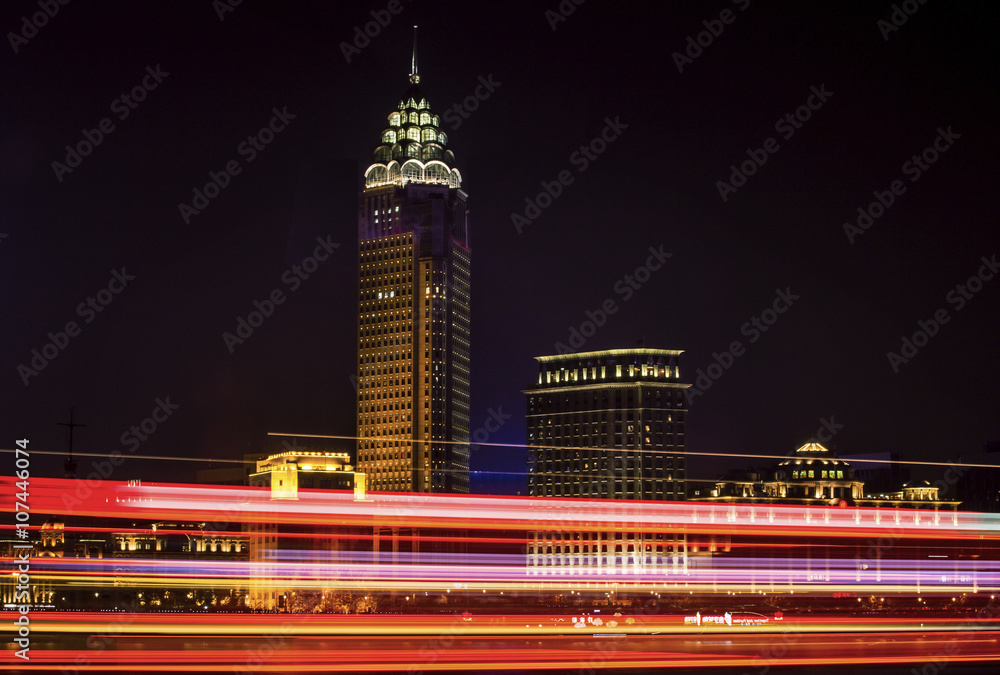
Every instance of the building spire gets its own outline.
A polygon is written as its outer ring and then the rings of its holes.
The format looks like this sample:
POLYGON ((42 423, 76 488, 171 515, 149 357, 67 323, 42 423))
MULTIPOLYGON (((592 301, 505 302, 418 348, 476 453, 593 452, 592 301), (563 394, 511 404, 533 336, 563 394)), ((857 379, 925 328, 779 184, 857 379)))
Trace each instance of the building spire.
POLYGON ((411 65, 410 82, 414 84, 418 84, 420 80, 418 72, 417 53, 417 30, 418 26, 414 25, 413 51, 412 52, 411 65))

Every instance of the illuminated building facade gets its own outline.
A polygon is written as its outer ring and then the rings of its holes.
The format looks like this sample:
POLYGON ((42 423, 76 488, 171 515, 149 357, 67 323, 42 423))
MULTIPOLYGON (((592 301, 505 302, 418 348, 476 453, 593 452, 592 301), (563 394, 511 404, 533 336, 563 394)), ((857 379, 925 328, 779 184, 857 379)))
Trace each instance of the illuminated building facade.
POLYGON ((857 477, 853 465, 837 457, 820 443, 809 442, 796 449, 792 458, 778 462, 773 468, 737 471, 721 479, 703 495, 697 494, 688 498, 698 501, 753 503, 779 503, 805 505, 846 505, 872 507, 895 507, 937 509, 956 509, 960 502, 940 500, 938 488, 932 486, 926 481, 914 481, 905 485, 900 491, 865 494, 865 483, 857 477))
POLYGON ((256 462, 257 471, 249 476, 248 482, 250 486, 271 487, 274 498, 296 498, 298 489, 320 489, 349 490, 354 488, 356 476, 348 453, 336 452, 301 450, 296 449, 274 454, 256 462))
POLYGON ((842 501, 850 503, 863 497, 864 483, 854 477, 854 468, 848 463, 835 457, 833 453, 819 443, 809 442, 796 449, 792 458, 781 461, 769 469, 733 472, 719 480, 706 494, 690 497, 702 501, 786 503, 804 504, 836 504, 842 501))
POLYGON ((246 535, 251 566, 247 583, 246 606, 254 610, 292 612, 315 611, 348 611, 341 606, 345 600, 357 607, 362 600, 370 600, 366 592, 336 579, 325 580, 321 590, 314 592, 288 589, 274 581, 281 577, 283 561, 294 560, 318 565, 347 566, 361 564, 394 566, 419 563, 422 552, 427 552, 431 561, 466 552, 465 531, 410 527, 394 510, 395 522, 345 523, 341 521, 297 523, 289 520, 303 489, 330 487, 318 483, 331 477, 335 482, 334 489, 347 489, 353 485, 352 501, 361 504, 373 504, 366 491, 366 474, 352 472, 347 453, 295 450, 272 455, 258 462, 258 472, 250 476, 250 486, 269 486, 272 509, 276 517, 273 522, 247 522, 242 525, 246 535))
POLYGON ((372 164, 365 172, 365 186, 359 204, 358 440, 357 467, 368 476, 371 490, 469 493, 470 318, 470 286, 471 256, 466 197, 446 136, 420 89, 415 55, 409 85, 394 112, 390 113, 372 164))
POLYGON ((691 385, 681 383, 677 361, 683 351, 647 349, 618 349, 535 357, 540 366, 537 384, 524 392, 528 396, 529 495, 623 499, 680 500, 685 499, 685 432, 686 412, 684 390, 691 385))
MULTIPOLYGON (((625 500, 683 500, 685 496, 685 389, 691 385, 681 383, 677 361, 682 350, 620 349, 536 357, 540 367, 537 384, 524 392, 528 396, 529 495, 537 497, 577 497, 625 500)), ((606 529, 582 528, 572 523, 559 530, 528 532, 528 572, 533 575, 630 574, 679 571, 687 565, 685 534, 667 529, 657 532, 637 532, 623 520, 615 525, 614 507, 610 504, 606 529)))
MULTIPOLYGON (((903 485, 901 490, 889 492, 876 492, 866 493, 865 498, 857 501, 858 506, 894 507, 934 509, 935 510, 944 508, 955 510, 964 503, 960 501, 941 499, 940 488, 925 480, 914 480, 903 485)), ((964 509, 968 510, 967 504, 964 509)))

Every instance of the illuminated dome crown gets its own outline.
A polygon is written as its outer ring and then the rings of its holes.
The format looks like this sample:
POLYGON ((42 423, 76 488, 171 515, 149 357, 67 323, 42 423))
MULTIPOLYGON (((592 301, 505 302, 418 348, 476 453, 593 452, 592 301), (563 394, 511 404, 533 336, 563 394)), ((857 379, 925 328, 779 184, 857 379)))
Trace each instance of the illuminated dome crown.
POLYGON ((447 147, 447 136, 440 128, 440 117, 430 111, 430 105, 419 87, 420 77, 417 71, 415 34, 409 87, 404 93, 398 105, 398 109, 388 115, 389 126, 383 130, 380 144, 373 153, 374 163, 365 171, 365 183, 368 188, 386 185, 404 186, 408 183, 439 184, 455 188, 461 187, 461 174, 455 166, 454 155, 447 147))

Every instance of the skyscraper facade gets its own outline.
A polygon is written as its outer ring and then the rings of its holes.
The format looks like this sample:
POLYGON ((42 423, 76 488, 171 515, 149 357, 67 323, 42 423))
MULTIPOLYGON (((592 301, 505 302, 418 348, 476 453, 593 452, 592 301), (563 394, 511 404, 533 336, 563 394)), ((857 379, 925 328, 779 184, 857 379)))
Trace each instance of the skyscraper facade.
POLYGON ((371 165, 367 169, 359 206, 358 440, 356 470, 367 474, 370 490, 468 493, 469 485, 470 325, 471 255, 466 198, 447 137, 422 91, 414 53, 410 85, 388 117, 371 165))
POLYGON ((677 361, 682 351, 639 348, 607 350, 535 357, 540 367, 537 384, 524 391, 528 398, 527 424, 529 453, 529 496, 546 496, 662 500, 685 500, 685 467, 686 409, 684 390, 691 385, 681 383, 677 361))
MULTIPOLYGON (((691 385, 680 383, 678 360, 681 350, 619 349, 536 357, 540 367, 537 383, 525 391, 528 399, 527 421, 529 462, 528 492, 530 496, 600 498, 612 500, 685 500, 686 388, 691 385)), ((605 575, 681 573, 688 565, 687 535, 680 531, 641 531, 618 517, 611 501, 599 531, 590 531, 569 521, 560 529, 528 532, 527 551, 528 575, 572 577, 583 572, 605 575)))

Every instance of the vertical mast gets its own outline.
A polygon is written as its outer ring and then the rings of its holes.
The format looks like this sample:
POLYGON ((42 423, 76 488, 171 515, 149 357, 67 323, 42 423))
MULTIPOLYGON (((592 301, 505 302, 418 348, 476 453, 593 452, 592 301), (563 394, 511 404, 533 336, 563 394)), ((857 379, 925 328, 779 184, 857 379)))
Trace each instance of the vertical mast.
POLYGON ((58 425, 67 427, 69 430, 69 455, 65 461, 64 465, 65 471, 65 477, 70 478, 76 478, 76 473, 77 465, 73 458, 73 432, 76 427, 84 427, 87 425, 74 423, 74 408, 70 408, 70 421, 67 423, 57 423, 58 425))
POLYGON ((412 49, 411 65, 410 82, 415 84, 419 83, 420 77, 419 79, 417 56, 417 30, 418 26, 414 24, 413 51, 412 49))

